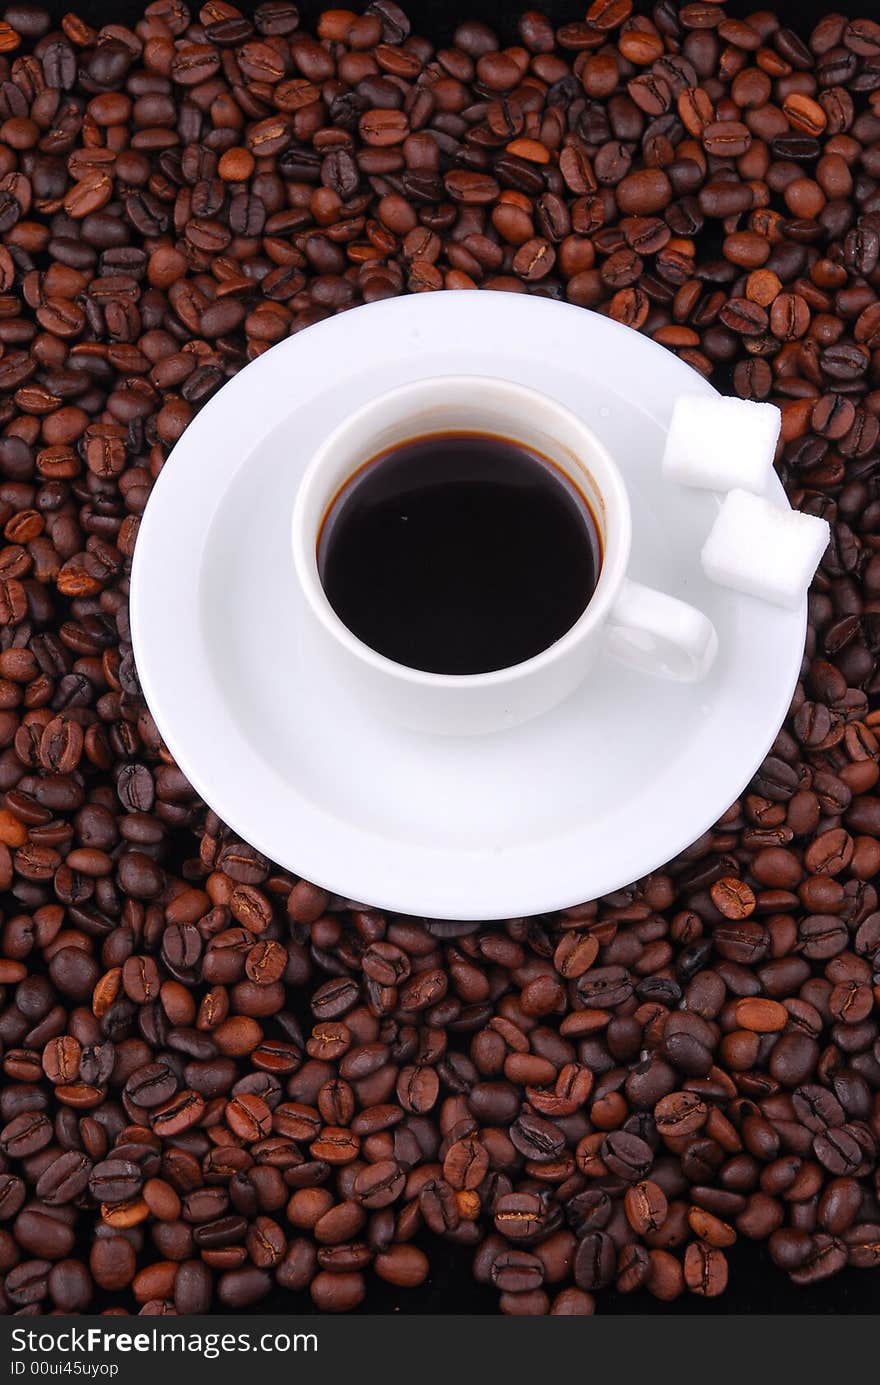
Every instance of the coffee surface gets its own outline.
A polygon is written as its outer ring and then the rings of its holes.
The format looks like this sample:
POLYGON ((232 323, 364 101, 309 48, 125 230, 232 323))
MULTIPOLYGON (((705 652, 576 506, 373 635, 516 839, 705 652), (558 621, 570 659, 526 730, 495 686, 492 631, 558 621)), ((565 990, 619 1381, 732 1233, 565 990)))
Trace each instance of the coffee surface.
POLYGON ((329 602, 348 628, 372 649, 408 667, 444 674, 478 674, 516 665, 542 652, 566 633, 583 613, 595 588, 601 565, 600 538, 587 500, 553 463, 514 440, 475 432, 448 432, 415 437, 371 459, 339 492, 325 518, 318 544, 318 568, 329 602))

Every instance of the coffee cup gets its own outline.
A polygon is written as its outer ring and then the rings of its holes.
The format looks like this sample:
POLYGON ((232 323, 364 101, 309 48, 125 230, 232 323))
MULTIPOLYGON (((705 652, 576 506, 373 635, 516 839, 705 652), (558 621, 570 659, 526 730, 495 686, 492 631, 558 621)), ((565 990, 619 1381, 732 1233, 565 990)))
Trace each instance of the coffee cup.
POLYGON ((295 575, 305 599, 313 633, 338 677, 379 712, 416 731, 460 735, 482 734, 510 728, 549 711, 579 688, 602 651, 648 675, 691 683, 705 677, 719 647, 714 627, 705 614, 679 599, 628 578, 632 539, 630 503, 621 473, 603 443, 577 415, 551 397, 509 381, 480 376, 440 376, 405 384, 367 402, 331 431, 312 456, 297 492, 292 519, 292 544, 295 575), (357 636, 337 614, 326 594, 319 569, 318 546, 324 520, 336 499, 369 462, 412 439, 458 432, 509 439, 550 462, 584 498, 594 519, 601 546, 601 564, 593 592, 579 617, 560 637, 532 657, 506 667, 479 673, 437 673, 389 658, 357 636))

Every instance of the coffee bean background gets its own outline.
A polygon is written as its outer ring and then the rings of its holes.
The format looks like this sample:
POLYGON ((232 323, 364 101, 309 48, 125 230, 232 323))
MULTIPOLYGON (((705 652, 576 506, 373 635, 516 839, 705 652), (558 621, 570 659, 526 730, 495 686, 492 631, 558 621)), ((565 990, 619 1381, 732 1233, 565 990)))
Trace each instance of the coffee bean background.
POLYGON ((5 1312, 301 1309, 428 1312, 855 1311, 872 1309, 880 1251, 880 917, 876 886, 880 855, 880 606, 880 24, 805 4, 756 13, 744 5, 606 0, 541 15, 430 3, 408 19, 388 0, 351 11, 160 0, 149 7, 7 8, 0 29, 0 928, 0 1306, 5 1312), (201 805, 163 747, 141 696, 127 628, 127 583, 139 518, 163 461, 195 412, 239 367, 289 333, 362 301, 447 287, 544 293, 601 311, 650 335, 727 390, 782 406, 780 473, 795 504, 829 518, 833 537, 811 594, 808 648, 792 711, 761 771, 718 825, 662 871, 602 901, 488 927, 388 917, 277 870, 201 805))

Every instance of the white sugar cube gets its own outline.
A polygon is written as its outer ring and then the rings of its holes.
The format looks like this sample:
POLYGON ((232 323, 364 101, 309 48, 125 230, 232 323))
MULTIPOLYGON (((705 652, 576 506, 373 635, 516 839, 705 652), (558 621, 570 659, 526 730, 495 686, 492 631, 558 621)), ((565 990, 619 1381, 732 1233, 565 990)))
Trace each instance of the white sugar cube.
POLYGON ((787 508, 780 508, 765 499, 741 489, 733 489, 726 496, 701 553, 702 566, 708 578, 718 583, 791 609, 800 605, 829 541, 829 526, 826 520, 787 508))
POLYGON ((725 492, 738 486, 759 495, 764 493, 773 462, 781 425, 781 412, 775 405, 731 397, 684 393, 676 399, 667 437, 662 466, 664 477, 691 486, 725 492))

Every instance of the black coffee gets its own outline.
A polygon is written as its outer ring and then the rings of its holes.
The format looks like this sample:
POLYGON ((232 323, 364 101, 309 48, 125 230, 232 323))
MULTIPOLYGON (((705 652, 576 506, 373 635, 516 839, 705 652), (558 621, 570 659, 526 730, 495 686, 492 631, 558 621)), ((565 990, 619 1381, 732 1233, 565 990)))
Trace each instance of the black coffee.
POLYGON ((402 665, 437 673, 476 674, 512 666, 540 653, 566 633, 582 614, 595 589, 601 565, 600 537, 590 507, 578 490, 550 461, 513 440, 477 433, 451 432, 416 437, 368 461, 337 495, 324 519, 317 550, 319 573, 330 604, 347 627, 368 646, 402 665))

